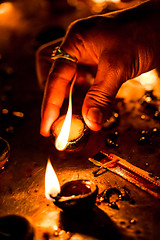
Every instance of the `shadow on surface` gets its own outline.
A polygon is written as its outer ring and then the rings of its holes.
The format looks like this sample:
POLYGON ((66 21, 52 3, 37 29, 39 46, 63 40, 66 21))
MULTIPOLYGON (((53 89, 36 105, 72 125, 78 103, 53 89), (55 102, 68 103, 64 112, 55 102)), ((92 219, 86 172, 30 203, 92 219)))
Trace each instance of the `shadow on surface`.
POLYGON ((111 240, 117 239, 122 240, 120 239, 127 240, 131 240, 132 238, 127 237, 123 235, 115 224, 107 215, 107 214, 97 207, 95 207, 93 211, 89 212, 85 212, 84 214, 78 215, 67 215, 62 212, 60 218, 60 223, 61 223, 64 230, 85 235, 99 239, 104 240, 108 240, 113 239, 111 240))

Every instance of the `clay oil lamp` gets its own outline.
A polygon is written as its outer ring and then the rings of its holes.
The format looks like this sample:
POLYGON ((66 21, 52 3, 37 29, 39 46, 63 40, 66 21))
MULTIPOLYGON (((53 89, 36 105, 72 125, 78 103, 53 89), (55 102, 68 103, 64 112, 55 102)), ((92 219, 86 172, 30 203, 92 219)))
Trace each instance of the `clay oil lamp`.
POLYGON ((73 86, 76 78, 76 74, 73 79, 72 83, 70 87, 69 98, 68 110, 66 115, 63 115, 54 122, 51 128, 51 136, 57 150, 62 151, 66 150, 73 151, 80 150, 87 142, 89 134, 89 130, 85 123, 84 122, 82 117, 78 115, 72 115, 72 94, 73 86))
POLYGON ((96 184, 92 181, 87 179, 78 179, 70 181, 65 183, 60 187, 60 185, 58 179, 52 166, 50 160, 48 160, 46 171, 45 182, 45 194, 47 198, 48 199, 54 202, 54 204, 60 208, 64 213, 71 214, 79 214, 90 211, 94 206, 96 201, 96 199, 98 192, 98 188, 96 184))

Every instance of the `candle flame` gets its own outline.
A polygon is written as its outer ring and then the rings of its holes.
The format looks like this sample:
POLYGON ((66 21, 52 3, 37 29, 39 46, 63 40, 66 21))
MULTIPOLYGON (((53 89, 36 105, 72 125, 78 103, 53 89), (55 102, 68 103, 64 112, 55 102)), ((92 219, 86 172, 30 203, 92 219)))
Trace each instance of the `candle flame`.
POLYGON ((51 197, 56 197, 60 192, 60 185, 58 179, 54 170, 51 163, 50 159, 48 159, 46 170, 45 177, 45 195, 47 199, 53 201, 53 198, 51 197))
POLYGON ((72 81, 70 88, 69 97, 69 101, 67 113, 61 130, 57 138, 56 137, 55 146, 58 149, 56 150, 63 151, 67 146, 67 145, 69 137, 70 129, 71 125, 72 113, 72 96, 73 86, 75 82, 76 78, 76 74, 75 74, 72 81))

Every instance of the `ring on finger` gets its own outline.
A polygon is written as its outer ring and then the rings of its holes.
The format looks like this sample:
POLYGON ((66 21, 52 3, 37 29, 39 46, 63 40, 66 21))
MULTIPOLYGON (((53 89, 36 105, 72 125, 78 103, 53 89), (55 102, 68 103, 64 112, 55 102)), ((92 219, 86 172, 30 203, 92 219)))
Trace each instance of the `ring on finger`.
POLYGON ((76 58, 71 56, 71 55, 67 53, 59 47, 56 47, 53 51, 51 57, 52 60, 57 60, 55 59, 63 58, 67 60, 71 61, 75 63, 77 63, 77 59, 76 58))

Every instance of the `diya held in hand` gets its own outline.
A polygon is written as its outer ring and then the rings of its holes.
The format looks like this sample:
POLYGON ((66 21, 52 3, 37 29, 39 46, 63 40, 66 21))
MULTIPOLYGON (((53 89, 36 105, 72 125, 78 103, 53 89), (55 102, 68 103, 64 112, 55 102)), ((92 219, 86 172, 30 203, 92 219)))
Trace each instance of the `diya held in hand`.
POLYGON ((54 141, 56 149, 60 151, 66 150, 70 150, 70 151, 74 150, 78 150, 87 142, 89 130, 85 123, 84 122, 82 116, 77 115, 73 114, 72 116, 72 96, 73 86, 75 82, 76 78, 76 74, 73 79, 70 87, 69 98, 68 110, 66 115, 63 115, 59 118, 52 124, 51 131, 51 136, 54 141))

